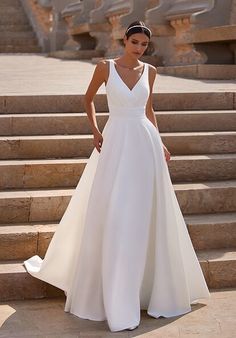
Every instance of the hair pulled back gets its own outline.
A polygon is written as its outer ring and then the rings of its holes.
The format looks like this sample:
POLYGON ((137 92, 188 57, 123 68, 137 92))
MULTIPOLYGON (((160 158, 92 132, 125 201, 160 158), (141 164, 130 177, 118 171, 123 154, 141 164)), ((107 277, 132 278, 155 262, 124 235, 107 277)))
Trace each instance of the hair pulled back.
POLYGON ((143 21, 135 21, 131 23, 126 30, 125 35, 127 38, 127 39, 133 34, 139 33, 143 33, 150 39, 152 34, 151 30, 147 27, 143 21))

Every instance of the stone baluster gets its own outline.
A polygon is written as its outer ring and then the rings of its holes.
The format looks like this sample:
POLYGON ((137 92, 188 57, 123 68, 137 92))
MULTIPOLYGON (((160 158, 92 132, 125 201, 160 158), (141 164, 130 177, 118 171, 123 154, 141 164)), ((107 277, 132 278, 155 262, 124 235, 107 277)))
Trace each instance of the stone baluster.
POLYGON ((146 17, 145 16, 147 10, 149 10, 156 5, 157 1, 153 0, 145 1, 147 0, 132 0, 131 3, 132 5, 130 11, 126 14, 121 17, 120 22, 120 28, 117 32, 117 38, 122 39, 124 35, 126 29, 129 24, 137 20, 145 21, 146 17))
POLYGON ((79 44, 74 40, 73 36, 73 31, 74 27, 73 22, 73 17, 76 15, 80 15, 83 9, 83 3, 80 1, 76 1, 78 2, 68 4, 61 12, 61 14, 65 21, 67 25, 68 40, 66 42, 63 47, 64 50, 75 50, 79 49, 79 44))
POLYGON ((68 34, 69 38, 63 48, 65 50, 89 50, 95 48, 95 39, 89 35, 90 30, 89 23, 90 17, 90 13, 95 7, 96 9, 97 1, 95 0, 87 0, 85 1, 79 1, 69 4, 63 9, 61 13, 67 24, 68 28, 68 34))
POLYGON ((90 28, 90 32, 89 34, 96 39, 96 45, 95 49, 101 51, 106 52, 109 48, 112 42, 111 37, 111 26, 105 14, 109 9, 111 6, 113 2, 113 0, 97 0, 97 8, 93 9, 90 13, 90 18, 89 22, 90 28))
MULTIPOLYGON (((166 13, 166 19, 169 20, 171 26, 175 29, 174 52, 167 62, 170 65, 202 64, 207 62, 209 57, 211 61, 213 51, 209 50, 208 46, 203 44, 200 45, 196 43, 207 41, 206 42, 214 41, 214 37, 207 36, 207 32, 205 29, 205 38, 204 36, 199 39, 196 34, 199 30, 214 27, 220 27, 229 23, 229 16, 232 0, 227 0, 223 2, 219 0, 214 1, 212 0, 200 0, 193 3, 191 0, 184 0, 186 1, 176 2, 166 13)), ((222 59, 230 59, 231 52, 219 44, 213 46, 216 53, 222 54, 222 59)))
POLYGON ((87 0, 85 1, 78 1, 69 5, 63 9, 62 14, 63 17, 67 23, 68 27, 68 32, 69 38, 64 46, 63 50, 90 50, 95 49, 96 40, 89 34, 90 30, 89 22, 90 18, 90 14, 93 9, 95 9, 98 4, 96 0, 87 0))
POLYGON ((106 16, 108 20, 111 25, 111 43, 107 51, 106 51, 105 55, 109 57, 114 57, 122 53, 123 48, 118 38, 116 37, 120 37, 120 32, 119 34, 120 26, 120 21, 122 17, 123 16, 128 13, 129 13, 132 7, 132 0, 128 1, 123 0, 119 0, 111 3, 111 5, 105 13, 106 16))
POLYGON ((162 60, 162 64, 166 64, 167 61, 174 51, 174 42, 173 42, 175 34, 175 30, 169 23, 165 16, 166 13, 171 7, 176 0, 160 0, 156 6, 146 11, 145 17, 145 21, 152 31, 152 42, 154 47, 154 51, 153 55, 155 55, 162 60))
POLYGON ((198 1, 193 4, 188 0, 182 1, 184 2, 174 4, 166 13, 165 17, 169 21, 171 26, 175 29, 175 34, 174 43, 175 49, 173 54, 169 57, 168 64, 171 65, 180 65, 205 63, 207 60, 205 53, 197 51, 193 43, 189 43, 189 36, 191 36, 192 30, 192 16, 210 9, 210 4, 208 0, 198 1))
POLYGON ((165 17, 165 13, 170 9, 175 0, 160 0, 157 5, 152 8, 148 9, 145 14, 145 21, 152 31, 154 37, 155 36, 172 36, 174 35, 174 31, 172 27, 170 26, 168 21, 165 17))
POLYGON ((166 0, 162 0, 158 6, 146 12, 146 21, 150 26, 153 32, 153 40, 155 48, 155 54, 163 58, 163 65, 174 65, 194 63, 204 63, 206 60, 206 55, 195 50, 194 45, 186 42, 191 31, 191 20, 193 15, 201 11, 205 11, 211 0, 202 0, 193 2, 189 0, 185 1, 166 0))
POLYGON ((53 10, 53 24, 51 34, 51 41, 50 39, 51 45, 51 51, 54 51, 61 50, 63 47, 68 38, 66 22, 65 21, 61 14, 61 12, 67 5, 71 3, 71 0, 52 0, 53 10))
POLYGON ((112 26, 112 31, 111 35, 112 39, 112 43, 109 49, 105 55, 111 56, 115 56, 119 55, 122 51, 123 47, 122 46, 122 42, 126 28, 134 21, 138 20, 145 21, 145 12, 152 7, 156 5, 157 0, 148 0, 150 1, 143 0, 139 0, 121 1, 121 0, 114 3, 107 12, 106 14, 112 26))

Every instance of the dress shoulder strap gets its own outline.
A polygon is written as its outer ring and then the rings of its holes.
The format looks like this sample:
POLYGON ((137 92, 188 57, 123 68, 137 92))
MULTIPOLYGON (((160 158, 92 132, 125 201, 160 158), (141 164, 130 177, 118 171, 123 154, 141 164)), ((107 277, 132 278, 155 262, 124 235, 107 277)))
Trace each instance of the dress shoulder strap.
POLYGON ((145 62, 144 63, 144 68, 145 66, 144 70, 145 74, 144 75, 147 82, 149 83, 149 64, 145 62))
POLYGON ((112 70, 114 66, 114 60, 112 59, 108 59, 109 65, 109 74, 113 73, 112 72, 112 70))

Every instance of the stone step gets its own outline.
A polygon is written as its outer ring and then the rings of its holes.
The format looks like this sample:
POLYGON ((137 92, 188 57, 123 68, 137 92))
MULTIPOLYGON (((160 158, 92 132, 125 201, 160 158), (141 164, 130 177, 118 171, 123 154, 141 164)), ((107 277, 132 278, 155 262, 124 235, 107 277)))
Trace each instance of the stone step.
POLYGON ((231 213, 200 214, 188 215, 184 216, 189 232, 195 250, 204 250, 226 248, 230 248, 235 247, 236 241, 236 211, 231 213))
MULTIPOLYGON (((86 113, 50 113, 36 114, 4 114, 0 115, 0 135, 41 135, 64 134, 86 134, 91 133, 91 128, 86 113)), ((227 111, 205 111, 167 112, 155 112, 159 130, 160 132, 191 131, 236 131, 236 111, 227 111)), ((96 116, 99 128, 102 130, 109 117, 109 112, 104 112, 102 113, 97 113, 96 116)))
POLYGON ((35 33, 32 31, 23 31, 19 32, 2 32, 0 37, 0 41, 4 39, 4 40, 8 39, 11 40, 13 39, 15 43, 17 39, 18 40, 25 39, 30 39, 35 38, 35 33))
POLYGON ((0 44, 0 53, 41 53, 41 48, 37 45, 29 45, 23 46, 24 45, 19 45, 1 46, 0 44))
POLYGON ((3 24, 5 25, 0 25, 0 29, 1 35, 3 31, 3 33, 14 32, 25 32, 32 31, 32 27, 28 24, 3 24))
POLYGON ((236 76, 236 65, 226 64, 193 64, 195 65, 172 66, 165 66, 157 67, 158 74, 162 74, 179 77, 195 79, 221 80, 235 80, 236 76))
MULTIPOLYGON (((18 261, 11 262, 5 261, 0 264, 0 301, 13 300, 42 298, 60 296, 64 295, 64 292, 38 279, 31 276, 25 269, 22 262, 18 261)), ((236 287, 236 249, 219 249, 217 250, 205 250, 196 253, 209 288, 213 289, 218 288, 236 287)))
POLYGON ((74 191, 74 187, 70 189, 56 189, 20 190, 15 190, 4 192, 0 190, 0 224, 2 223, 6 224, 7 223, 38 222, 42 222, 46 221, 55 222, 59 221, 63 215, 74 191))
POLYGON ((0 226, 0 261, 7 260, 24 260, 32 256, 37 254, 41 257, 44 257, 49 244, 56 229, 57 224, 44 224, 32 224, 5 226, 0 226))
MULTIPOLYGON (((0 96, 0 113, 53 113, 84 112, 84 104, 83 102, 84 96, 79 94, 75 95, 30 95, 29 96, 21 95, 0 96)), ((191 111, 200 110, 200 111, 207 110, 236 110, 236 92, 214 92, 204 93, 206 92, 196 93, 185 92, 181 93, 153 93, 153 108, 157 111, 168 111, 175 110, 173 111, 193 110, 191 111)), ((104 94, 97 94, 94 99, 96 110, 96 112, 107 112, 108 110, 106 95, 104 94)))
POLYGON ((38 136, 4 137, 0 137, 0 159, 25 159, 30 158, 34 159, 41 158, 49 158, 53 159, 58 158, 85 157, 89 157, 91 153, 94 148, 92 135, 54 135, 50 136, 38 136))
MULTIPOLYGON (((83 157, 89 157, 94 147, 92 134, 86 134, 82 135, 57 135, 21 136, 0 136, 0 159, 19 159, 60 158, 83 157)), ((236 146, 236 131, 230 132, 201 132, 160 133, 163 142, 170 151, 172 155, 208 154, 221 153, 231 153, 235 152, 236 146)))
POLYGON ((22 46, 37 46, 38 44, 38 42, 36 38, 34 37, 26 38, 28 37, 22 38, 6 38, 1 36, 0 39, 0 47, 3 46, 3 47, 6 46, 6 47, 11 46, 15 47, 22 46))
POLYGON ((28 24, 28 19, 24 13, 16 13, 13 15, 4 15, 0 16, 0 25, 6 25, 23 24, 28 24))
POLYGON ((219 288, 236 287, 236 247, 235 247, 231 249, 200 250, 197 254, 199 260, 201 264, 202 270, 203 268, 205 278, 208 285, 211 289, 219 288))
POLYGON ((234 153, 236 148, 236 131, 228 131, 221 132, 216 131, 212 132, 190 132, 168 133, 161 133, 162 140, 165 145, 173 155, 201 154, 227 153, 234 153))
POLYGON ((0 7, 11 6, 18 7, 18 6, 20 7, 21 5, 19 1, 20 0, 1 0, 0 5, 0 7))
POLYGON ((187 131, 191 132, 196 131, 236 131, 236 110, 206 110, 204 111, 165 111, 156 113, 156 117, 158 125, 160 131, 170 132, 179 131, 187 131))
POLYGON ((31 276, 25 269, 22 262, 2 262, 0 265, 0 301, 12 300, 29 299, 63 296, 64 292, 38 279, 31 276))
POLYGON ((172 156, 170 161, 168 163, 169 170, 171 175, 172 182, 193 182, 210 181, 225 180, 236 179, 236 154, 208 154, 206 155, 186 155, 172 156))
POLYGON ((214 182, 207 181, 199 183, 177 183, 173 184, 179 204, 182 211, 184 215, 190 214, 209 213, 230 212, 234 212, 236 209, 236 180, 230 180, 226 181, 212 181, 214 182))
POLYGON ((77 184, 89 158, 75 158, 73 159, 64 159, 20 160, 0 161, 0 190, 11 189, 17 189, 60 188, 75 187, 77 184))
MULTIPOLYGON (((72 159, 62 159, 16 160, 4 160, 0 161, 0 190, 13 189, 64 188, 75 187, 87 163, 88 158, 74 158, 72 159)), ((223 180, 236 179, 236 154, 215 154, 213 155, 199 155, 177 156, 173 156, 168 165, 171 176, 172 182, 194 182, 223 180)))
MULTIPOLYGON (((36 254, 43 258, 50 242, 57 227, 58 223, 54 224, 50 223, 32 223, 30 224, 4 225, 0 226, 0 261, 5 260, 24 260, 36 254)), ((236 245, 236 212, 234 213, 204 214, 184 216, 185 218, 190 236, 195 250, 230 248, 236 245), (213 232, 215 236, 211 236, 213 232)))
POLYGON ((88 49, 90 50, 63 50, 51 51, 48 53, 48 57, 53 57, 58 59, 69 60, 90 60, 94 57, 104 57, 104 51, 100 50, 95 50, 88 49))
POLYGON ((13 6, 7 5, 9 6, 0 6, 0 17, 9 17, 17 15, 21 16, 20 15, 24 16, 26 15, 22 7, 20 6, 13 6))
MULTIPOLYGON (((74 191, 74 188, 66 189, 52 189, 22 190, 18 190, 0 191, 0 224, 11 224, 29 222, 56 222, 60 220, 64 213, 74 191)), ((174 184, 175 192, 183 214, 191 214, 223 212, 234 212, 236 209, 236 180, 229 180, 227 181, 207 182, 197 183, 174 184)))

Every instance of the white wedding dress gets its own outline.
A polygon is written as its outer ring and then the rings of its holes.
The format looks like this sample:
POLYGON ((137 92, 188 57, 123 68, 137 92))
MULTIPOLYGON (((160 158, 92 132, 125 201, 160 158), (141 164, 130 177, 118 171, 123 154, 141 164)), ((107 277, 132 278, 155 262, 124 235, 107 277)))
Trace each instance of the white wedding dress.
POLYGON ((32 275, 65 291, 66 297, 65 311, 82 318, 99 321, 106 320, 111 331, 118 331, 140 324, 140 309, 146 309, 148 314, 156 318, 160 316, 169 317, 180 315, 191 311, 191 304, 195 303, 201 298, 209 298, 210 294, 194 249, 172 185, 159 132, 145 115, 145 106, 149 95, 148 64, 144 63, 143 73, 133 88, 129 89, 116 70, 114 60, 109 60, 109 76, 106 87, 109 110, 109 118, 103 130, 103 143, 100 153, 94 148, 68 206, 59 224, 43 260, 37 256, 33 256, 24 262, 27 271, 32 275))

